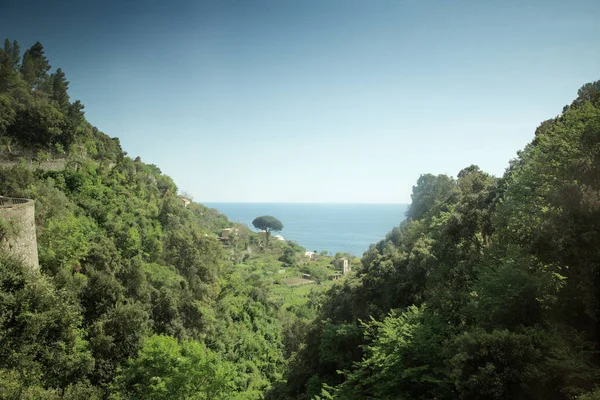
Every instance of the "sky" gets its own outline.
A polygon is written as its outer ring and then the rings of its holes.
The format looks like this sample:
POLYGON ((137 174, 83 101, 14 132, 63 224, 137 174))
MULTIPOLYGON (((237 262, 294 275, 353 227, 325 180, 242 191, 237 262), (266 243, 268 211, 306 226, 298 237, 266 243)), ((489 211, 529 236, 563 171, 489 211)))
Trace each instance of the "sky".
POLYGON ((61 67, 69 79, 71 100, 82 100, 89 121, 108 135, 119 137, 125 152, 157 166, 198 202, 409 203, 412 188, 421 173, 456 175, 463 168, 473 164, 499 177, 512 157, 530 141, 539 122, 557 116, 584 83, 600 79, 600 0, 391 0, 340 0, 86 1, 48 1, 0 0, 0 36, 18 40, 23 50, 40 40, 53 67, 61 67))

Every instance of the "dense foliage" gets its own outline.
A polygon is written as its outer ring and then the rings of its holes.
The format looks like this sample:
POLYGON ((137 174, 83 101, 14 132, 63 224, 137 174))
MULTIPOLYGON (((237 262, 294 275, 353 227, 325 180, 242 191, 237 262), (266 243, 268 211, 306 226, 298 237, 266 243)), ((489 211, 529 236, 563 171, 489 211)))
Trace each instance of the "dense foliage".
POLYGON ((36 43, 20 57, 18 44, 7 40, 0 54, 0 159, 8 168, 0 169, 0 195, 35 199, 41 274, 35 274, 5 253, 0 257, 0 398, 141 398, 256 398, 282 375, 284 344, 282 327, 265 285, 234 265, 253 238, 240 227, 238 241, 225 249, 216 237, 219 231, 233 225, 217 211, 192 202, 185 207, 172 180, 154 166, 127 157, 118 143, 86 122, 81 103, 70 101, 64 72, 59 68, 52 74, 41 43, 36 43))
POLYGON ((556 118, 541 123, 532 142, 512 162, 503 177, 498 179, 473 166, 461 170, 456 179, 443 175, 422 175, 414 187, 407 220, 363 254, 361 270, 342 285, 332 287, 323 303, 319 319, 311 328, 287 375, 287 382, 271 392, 271 398, 408 399, 590 399, 600 396, 600 267, 600 81, 582 86, 575 101, 556 118))

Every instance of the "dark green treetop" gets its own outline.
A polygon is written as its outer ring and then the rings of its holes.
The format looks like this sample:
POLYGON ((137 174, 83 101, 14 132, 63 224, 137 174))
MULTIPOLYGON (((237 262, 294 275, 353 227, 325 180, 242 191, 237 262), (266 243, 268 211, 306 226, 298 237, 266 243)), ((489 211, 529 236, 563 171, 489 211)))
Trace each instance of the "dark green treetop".
POLYGON ((274 231, 279 231, 283 230, 283 225, 280 220, 272 216, 260 216, 255 218, 252 223, 255 228, 262 230, 266 232, 266 238, 267 246, 268 248, 270 232, 274 231))
POLYGON ((63 72, 61 68, 58 68, 52 76, 52 91, 51 98, 57 101, 61 108, 65 108, 69 106, 70 102, 69 103, 68 86, 69 83, 66 79, 65 73, 63 72))

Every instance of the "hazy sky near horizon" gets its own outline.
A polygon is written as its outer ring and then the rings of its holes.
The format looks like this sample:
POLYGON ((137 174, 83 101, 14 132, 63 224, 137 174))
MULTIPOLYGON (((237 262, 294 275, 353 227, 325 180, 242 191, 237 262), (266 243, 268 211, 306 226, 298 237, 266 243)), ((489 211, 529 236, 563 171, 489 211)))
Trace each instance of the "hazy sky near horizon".
POLYGON ((411 188, 421 173, 456 174, 471 163, 500 176, 511 158, 529 141, 540 122, 559 114, 563 106, 571 102, 581 84, 600 79, 600 1, 510 0, 416 0, 368 1, 339 0, 135 1, 46 1, 0 0, 0 34, 19 41, 22 50, 41 40, 52 67, 62 67, 70 83, 71 100, 82 100, 89 121, 107 134, 118 137, 129 155, 157 165, 174 179, 179 188, 192 194, 197 201, 409 203, 411 188))

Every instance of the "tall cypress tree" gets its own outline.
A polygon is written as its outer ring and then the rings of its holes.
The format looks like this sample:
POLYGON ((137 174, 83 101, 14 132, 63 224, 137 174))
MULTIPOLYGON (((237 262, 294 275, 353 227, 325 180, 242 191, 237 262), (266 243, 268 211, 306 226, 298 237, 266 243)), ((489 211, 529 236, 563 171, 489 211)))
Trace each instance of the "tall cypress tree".
POLYGON ((12 52, 8 39, 5 39, 4 48, 0 50, 0 91, 6 91, 8 84, 8 78, 10 71, 9 72, 10 60, 10 55, 12 52))
POLYGON ((9 39, 7 38, 5 38, 3 50, 1 51, 2 57, 2 61, 6 60, 5 59, 6 57, 9 61, 11 59, 12 55, 12 47, 9 39))
POLYGON ((20 47, 17 41, 15 40, 13 41, 12 52, 12 56, 13 68, 16 72, 18 69, 18 65, 20 61, 20 47))
MULTIPOLYGON (((34 89, 43 91, 50 93, 52 89, 50 85, 50 76, 47 74, 51 67, 44 53, 43 45, 38 40, 24 55, 23 65, 25 62, 25 55, 28 54, 31 60, 31 65, 33 73, 33 82, 31 82, 34 89)), ((28 74, 31 74, 31 71, 27 71, 28 74)), ((29 64, 26 68, 30 68, 29 64)), ((22 73, 24 74, 22 65, 22 73)), ((28 82, 30 81, 26 78, 28 82)))
POLYGON ((5 91, 16 84, 18 80, 17 69, 16 70, 19 60, 19 49, 18 44, 15 40, 13 45, 7 37, 4 42, 4 47, 0 51, 0 91, 5 91))
POLYGON ((24 54, 20 70, 23 78, 29 87, 33 87, 36 81, 35 68, 34 63, 29 50, 26 50, 24 54))
POLYGON ((69 100, 69 96, 67 92, 69 83, 66 79, 65 75, 61 68, 58 68, 52 76, 52 93, 51 98, 56 101, 57 101, 61 108, 66 109, 70 104, 69 100))

